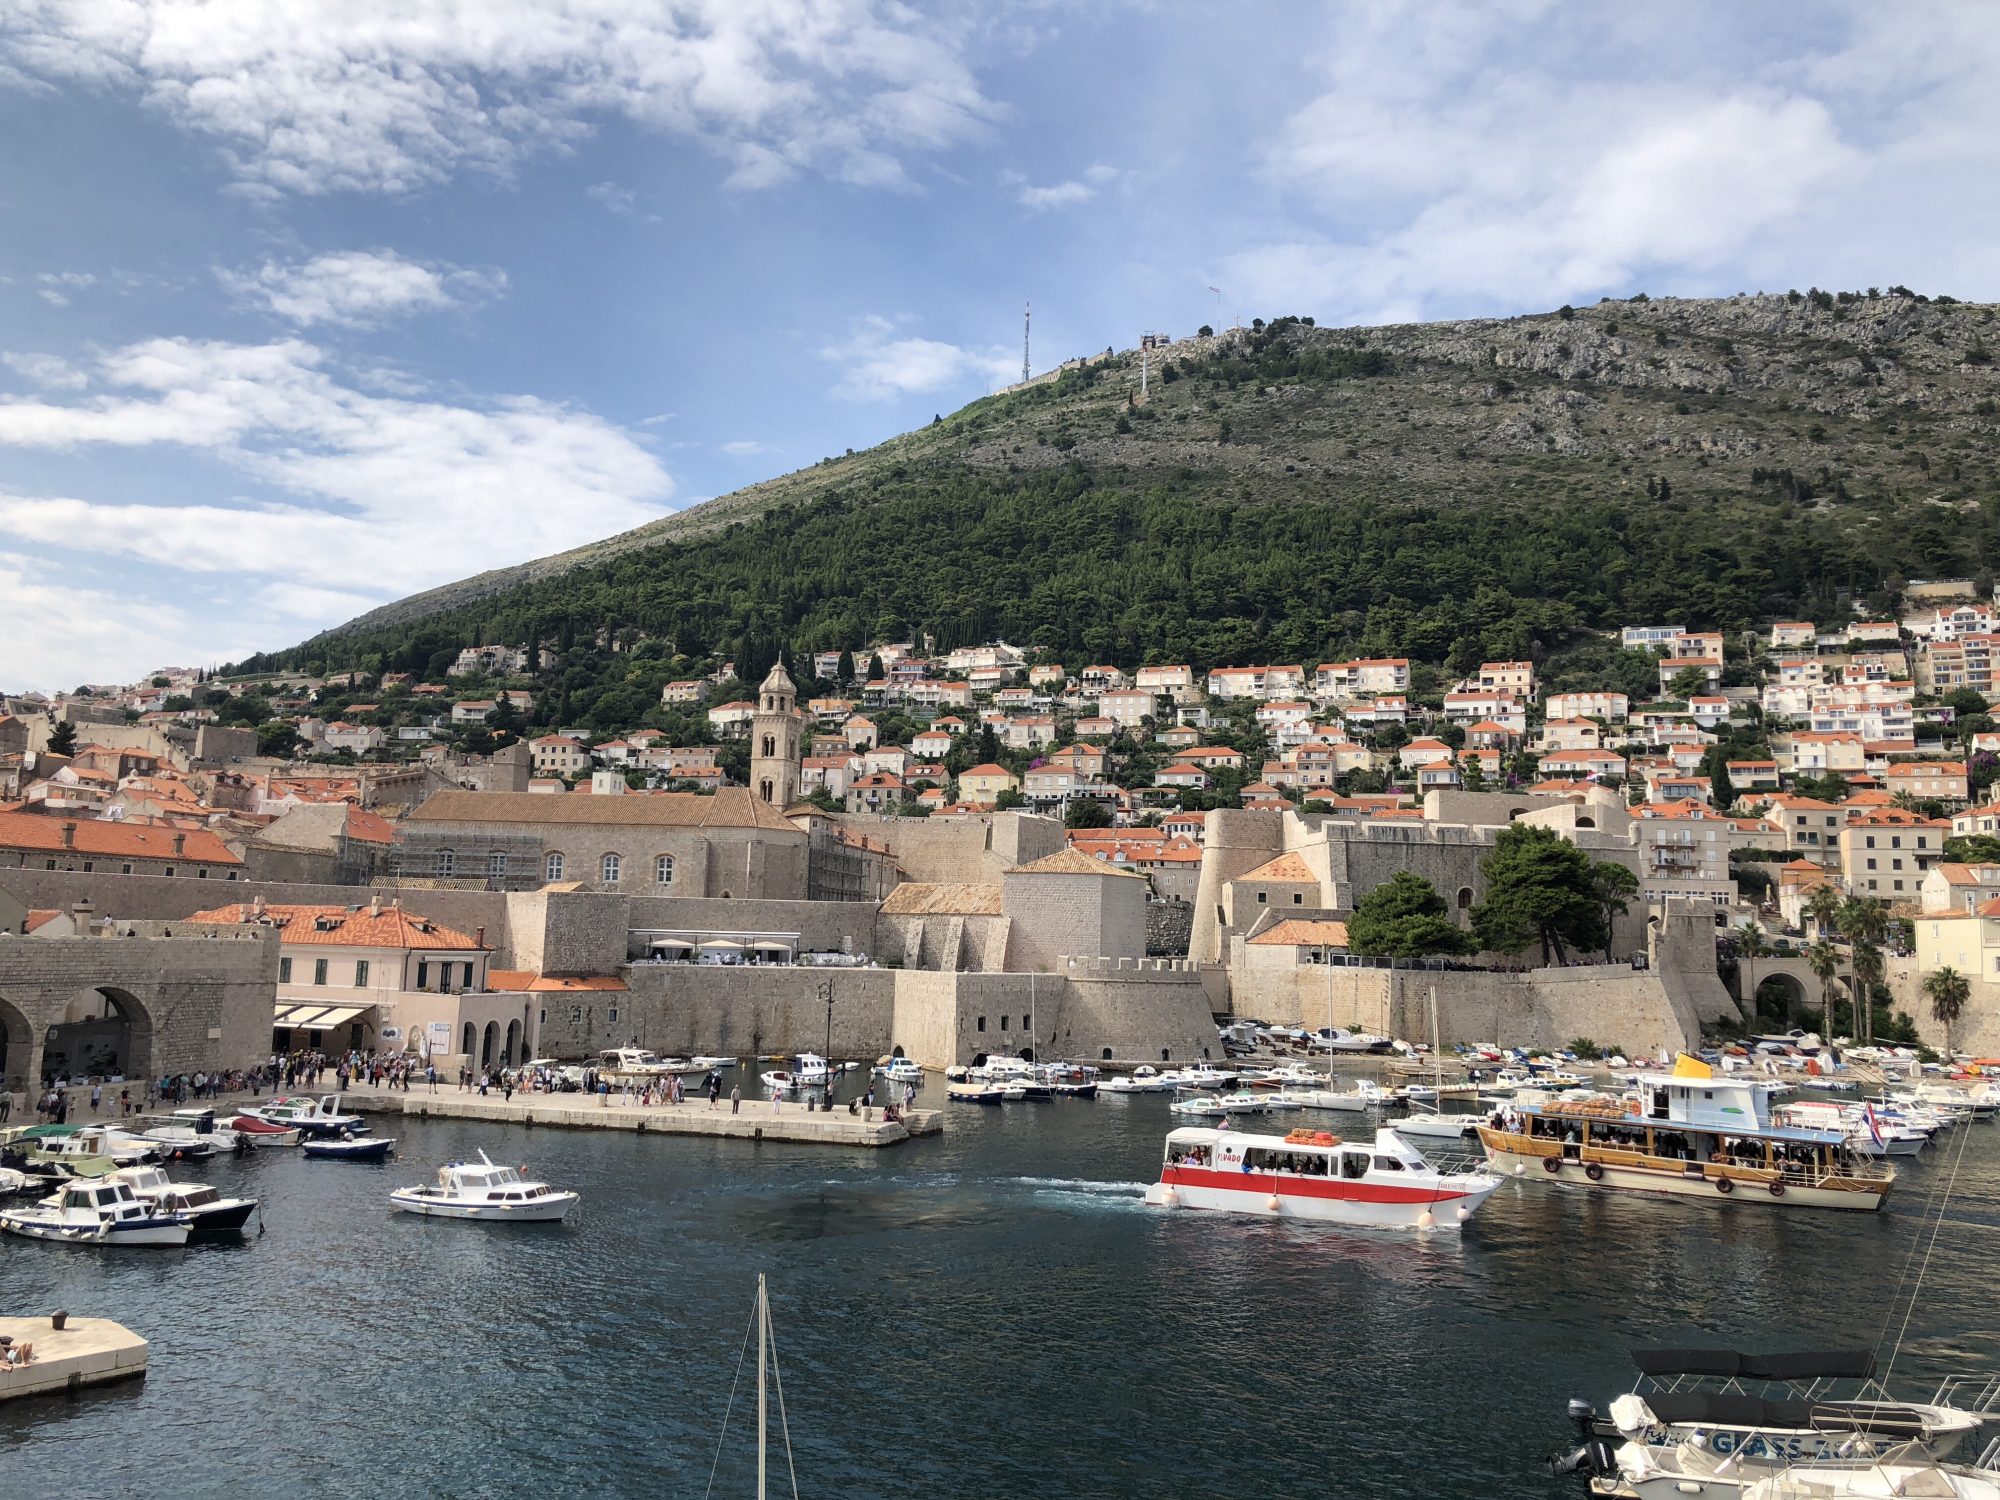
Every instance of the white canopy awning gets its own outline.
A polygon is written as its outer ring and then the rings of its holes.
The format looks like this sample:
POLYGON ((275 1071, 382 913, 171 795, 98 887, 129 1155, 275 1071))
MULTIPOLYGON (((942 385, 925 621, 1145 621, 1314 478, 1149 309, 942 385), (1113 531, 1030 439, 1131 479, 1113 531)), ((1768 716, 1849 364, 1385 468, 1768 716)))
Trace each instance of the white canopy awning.
POLYGON ((274 1020, 275 1027, 326 1029, 350 1022, 372 1006, 329 1006, 314 1004, 280 1005, 274 1020))
POLYGON ((663 948, 686 949, 692 949, 696 946, 691 940, 676 938, 654 938, 648 944, 648 948, 659 949, 663 948))
POLYGON ((788 953, 793 951, 792 945, 784 942, 766 939, 756 941, 748 945, 753 949, 761 951, 772 951, 788 953))
POLYGON ((743 951, 743 945, 726 939, 715 939, 700 944, 700 948, 704 951, 722 952, 727 951, 739 952, 743 951))

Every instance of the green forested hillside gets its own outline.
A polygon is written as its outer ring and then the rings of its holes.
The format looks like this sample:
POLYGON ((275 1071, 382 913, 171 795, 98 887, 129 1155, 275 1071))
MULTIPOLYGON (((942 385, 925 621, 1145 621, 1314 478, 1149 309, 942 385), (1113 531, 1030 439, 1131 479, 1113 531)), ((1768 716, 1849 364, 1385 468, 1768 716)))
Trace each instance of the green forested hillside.
POLYGON ((939 648, 1000 636, 1071 661, 1223 663, 1399 653, 1454 670, 1491 657, 1545 657, 1575 647, 1581 630, 1652 618, 1736 630, 1780 617, 1832 619, 1908 577, 1991 574, 2000 546, 1994 308, 1894 292, 1618 302, 1510 320, 1327 331, 1289 320, 1152 354, 1143 401, 1139 354, 1121 354, 979 402, 879 448, 826 462, 573 555, 422 595, 289 650, 240 665, 438 672, 438 657, 472 642, 548 641, 565 647, 552 687, 578 716, 607 694, 635 702, 711 655, 847 648, 923 630, 939 648))

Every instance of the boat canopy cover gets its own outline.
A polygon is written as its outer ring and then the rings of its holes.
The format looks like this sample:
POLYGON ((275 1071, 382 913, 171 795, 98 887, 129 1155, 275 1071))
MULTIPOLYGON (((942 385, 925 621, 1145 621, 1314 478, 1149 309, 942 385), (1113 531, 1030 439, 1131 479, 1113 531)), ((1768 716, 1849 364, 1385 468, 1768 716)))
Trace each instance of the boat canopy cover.
POLYGON ((1685 1425, 1800 1429, 1807 1426, 1813 1409, 1806 1402, 1772 1401, 1756 1396, 1732 1392, 1692 1391, 1647 1394, 1645 1402, 1662 1424, 1685 1425))
POLYGON ((1688 1375, 1790 1382, 1834 1378, 1865 1379, 1873 1375, 1875 1364, 1871 1352, 1864 1350, 1801 1351, 1766 1354, 1745 1354, 1726 1349, 1649 1347, 1632 1350, 1634 1362, 1643 1373, 1655 1377, 1688 1375))

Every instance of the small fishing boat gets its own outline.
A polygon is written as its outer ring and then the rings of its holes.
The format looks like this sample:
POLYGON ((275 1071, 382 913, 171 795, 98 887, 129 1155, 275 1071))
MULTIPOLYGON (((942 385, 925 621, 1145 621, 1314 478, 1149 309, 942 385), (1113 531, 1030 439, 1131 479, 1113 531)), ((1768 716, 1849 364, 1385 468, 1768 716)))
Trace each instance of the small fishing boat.
POLYGON ((1321 1029, 1310 1037, 1308 1044, 1310 1050, 1352 1055, 1383 1054, 1390 1052, 1394 1045, 1389 1038, 1371 1034, 1355 1032, 1336 1026, 1321 1029))
POLYGON ((1232 1093, 1213 1095, 1199 1093, 1185 1098, 1177 1097, 1169 1106, 1170 1111, 1179 1114, 1214 1118, 1267 1114, 1300 1107, 1287 1101, 1281 1096, 1240 1090, 1232 1093))
POLYGON ((1105 1077, 1099 1085, 1102 1093, 1122 1095, 1173 1092, 1175 1086, 1151 1066, 1141 1064, 1131 1074, 1105 1077))
POLYGON ((497 1222, 560 1222, 579 1200, 579 1194, 524 1177, 525 1170, 495 1165, 482 1149, 478 1162, 454 1162, 438 1169, 436 1184, 400 1188, 389 1194, 393 1209, 420 1215, 497 1222))
POLYGON ((1372 1080, 1360 1079, 1352 1090, 1334 1090, 1323 1088, 1298 1089, 1288 1087, 1276 1096, 1303 1108, 1355 1113, 1384 1108, 1398 1101, 1394 1091, 1384 1089, 1372 1080))
POLYGON ((689 1059, 690 1070, 702 1072, 732 1069, 737 1066, 737 1059, 733 1057, 702 1056, 698 1055, 689 1059))
POLYGON ((788 1093, 826 1087, 834 1076, 825 1058, 808 1052, 790 1058, 788 1067, 764 1072, 760 1076, 765 1088, 772 1093, 788 1093))
POLYGON ((1172 1087, 1211 1090, 1219 1090, 1238 1081, 1236 1072, 1215 1068, 1210 1062, 1202 1061, 1162 1073, 1160 1077, 1172 1087))
POLYGON ((299 1130, 304 1137, 317 1137, 363 1132, 367 1129, 366 1121, 359 1115, 341 1113, 338 1094, 323 1096, 317 1099, 306 1097, 276 1097, 263 1104, 243 1107, 242 1114, 280 1126, 299 1130))
POLYGON ((1392 1130, 1377 1130, 1372 1143, 1346 1142, 1326 1132, 1296 1129, 1283 1137, 1201 1127, 1181 1127, 1167 1134, 1162 1177, 1144 1195, 1150 1207, 1203 1209, 1367 1227, 1426 1229, 1462 1225, 1500 1184, 1500 1178, 1478 1166, 1466 1171, 1441 1171, 1392 1130))
POLYGON ((1005 1101, 1007 1094, 1006 1086, 970 1081, 948 1083, 945 1091, 949 1101, 996 1105, 1005 1101))
POLYGON ((224 1152, 247 1149, 233 1129, 217 1124, 214 1110, 185 1110, 166 1116, 152 1117, 145 1127, 136 1133, 138 1139, 158 1145, 168 1159, 196 1160, 224 1152))
POLYGON ((305 1157, 358 1162, 382 1162, 388 1160, 396 1139, 370 1136, 327 1138, 307 1141, 300 1147, 305 1157))
POLYGON ((229 1127, 243 1144, 252 1147, 297 1147, 302 1140, 303 1132, 297 1127, 280 1124, 247 1114, 236 1117, 229 1127))
POLYGON ((0 1230, 25 1237, 64 1243, 114 1246, 169 1247, 186 1245, 192 1226, 185 1216, 162 1212, 136 1194, 129 1183, 105 1179, 71 1182, 60 1191, 33 1205, 0 1211, 0 1230))
POLYGON ((257 1210, 257 1200, 226 1197, 216 1188, 207 1184, 170 1182, 165 1171, 157 1166, 141 1166, 122 1169, 107 1181, 127 1183, 139 1198, 152 1205, 159 1214, 176 1214, 187 1220, 193 1237, 240 1233, 257 1210))
POLYGON ((891 1082, 923 1084, 924 1080, 924 1069, 908 1057, 885 1059, 874 1067, 873 1073, 891 1082))

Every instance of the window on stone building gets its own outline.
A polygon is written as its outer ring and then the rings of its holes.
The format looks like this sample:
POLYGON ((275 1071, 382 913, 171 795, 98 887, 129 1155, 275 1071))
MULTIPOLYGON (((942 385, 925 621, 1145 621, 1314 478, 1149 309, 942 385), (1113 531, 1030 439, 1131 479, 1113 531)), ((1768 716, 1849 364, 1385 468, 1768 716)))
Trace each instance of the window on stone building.
POLYGON ((129 875, 133 873, 133 865, 128 862, 121 865, 121 874, 129 875))
POLYGON ((509 856, 504 852, 496 852, 489 855, 488 866, 488 872, 490 877, 497 880, 505 880, 508 874, 509 856))
POLYGON ((1003 1032, 1010 1029, 1008 1017, 1004 1015, 1000 1017, 1000 1028, 1003 1032))
POLYGON ((436 856, 436 869, 439 877, 451 877, 455 871, 455 851, 448 849, 440 849, 436 856))
POLYGON ((561 881, 564 877, 565 859, 561 852, 551 852, 546 856, 545 865, 545 879, 550 882, 561 881))
POLYGON ((601 864, 601 878, 603 884, 612 885, 619 883, 622 863, 621 857, 615 853, 608 853, 603 856, 601 864))
POLYGON ((655 882, 662 885, 671 884, 674 877, 674 857, 667 854, 656 855, 655 868, 655 882))
POLYGON ((290 983, 292 975, 292 959, 288 957, 281 957, 279 966, 278 983, 290 983))
POLYGON ((317 986, 323 986, 327 983, 329 962, 325 959, 316 959, 314 963, 314 972, 313 983, 317 986))
POLYGON ((429 964, 427 960, 420 960, 417 967, 417 975, 416 986, 420 991, 428 988, 429 972, 429 964))
POLYGON ((1295 892, 1292 897, 1293 904, 1298 905, 1303 905, 1304 896, 1302 892, 1295 892))
POLYGON ((614 1024, 618 1021, 618 1010, 616 1006, 608 1008, 608 1019, 609 1023, 614 1024))
POLYGON ((370 968, 369 960, 357 960, 355 964, 355 972, 354 983, 357 988, 367 987, 370 968))
POLYGON ((1268 893, 1260 890, 1257 894, 1257 900, 1258 904, 1267 904, 1268 900, 1268 893))
POLYGON ((986 1028, 986 1018, 981 1016, 976 1019, 976 1030, 983 1033, 986 1028))

